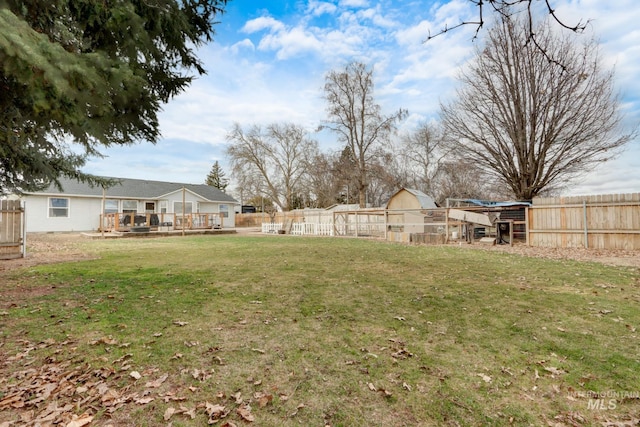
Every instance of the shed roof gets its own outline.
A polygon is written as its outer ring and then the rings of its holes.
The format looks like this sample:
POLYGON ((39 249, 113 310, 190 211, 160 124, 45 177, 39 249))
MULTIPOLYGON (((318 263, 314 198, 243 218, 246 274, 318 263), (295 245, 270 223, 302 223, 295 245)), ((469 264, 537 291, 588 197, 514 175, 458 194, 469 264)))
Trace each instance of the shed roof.
MULTIPOLYGON (((123 178, 119 178, 103 177, 118 181, 118 183, 106 189, 106 195, 109 197, 136 199, 158 199, 169 194, 177 191, 181 191, 183 187, 187 190, 209 201, 232 203, 238 203, 235 199, 217 188, 203 184, 192 184, 158 181, 123 178)), ((27 194, 55 195, 96 196, 103 196, 102 187, 98 186, 92 187, 88 184, 71 179, 61 177, 60 181, 62 188, 62 192, 53 184, 41 191, 28 193, 27 194)))
MULTIPOLYGON (((413 195, 417 200, 419 204, 421 209, 432 209, 437 208, 435 201, 429 196, 421 191, 416 189, 406 188, 402 188, 396 192, 389 200, 390 201, 398 194, 403 191, 405 191, 413 195)), ((387 202, 387 206, 390 204, 387 202)))

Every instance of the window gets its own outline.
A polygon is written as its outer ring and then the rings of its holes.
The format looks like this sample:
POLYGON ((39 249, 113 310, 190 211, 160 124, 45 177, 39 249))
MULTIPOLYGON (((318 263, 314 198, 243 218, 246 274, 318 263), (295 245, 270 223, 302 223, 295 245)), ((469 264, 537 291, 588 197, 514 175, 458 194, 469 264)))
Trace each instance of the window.
POLYGON ((138 205, 137 201, 133 200, 123 200, 122 203, 122 212, 125 213, 137 213, 137 205, 138 205))
POLYGON ((167 213, 167 202, 165 199, 164 201, 160 201, 160 213, 167 213))
POLYGON ((219 204, 219 212, 222 218, 227 218, 229 217, 228 205, 221 204, 220 206, 219 204))
POLYGON ((69 198, 49 198, 49 217, 60 217, 69 218, 69 198))
POLYGON ((155 206, 156 206, 155 202, 145 202, 145 213, 155 213, 155 206))
MULTIPOLYGON (((174 202, 174 213, 177 214, 182 214, 182 202, 174 202)), ((191 214, 193 211, 193 207, 192 202, 186 202, 185 204, 185 208, 184 213, 187 214, 191 214)))
POLYGON ((118 211, 118 200, 112 199, 106 199, 104 209, 105 209, 105 213, 109 214, 112 213, 117 213, 118 211))

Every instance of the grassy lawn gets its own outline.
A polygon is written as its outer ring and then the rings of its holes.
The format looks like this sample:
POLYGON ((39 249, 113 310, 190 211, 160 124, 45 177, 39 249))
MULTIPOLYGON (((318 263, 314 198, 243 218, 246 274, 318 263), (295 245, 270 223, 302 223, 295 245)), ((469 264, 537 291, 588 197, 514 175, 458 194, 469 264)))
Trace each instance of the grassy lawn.
POLYGON ((101 256, 95 260, 48 265, 10 272, 0 286, 0 426, 35 425, 38 418, 65 424, 75 415, 75 425, 198 426, 204 425, 317 426, 544 425, 634 425, 640 420, 640 272, 636 269, 570 261, 555 261, 452 247, 405 246, 375 241, 330 238, 204 236, 200 237, 83 242, 85 249, 101 256))

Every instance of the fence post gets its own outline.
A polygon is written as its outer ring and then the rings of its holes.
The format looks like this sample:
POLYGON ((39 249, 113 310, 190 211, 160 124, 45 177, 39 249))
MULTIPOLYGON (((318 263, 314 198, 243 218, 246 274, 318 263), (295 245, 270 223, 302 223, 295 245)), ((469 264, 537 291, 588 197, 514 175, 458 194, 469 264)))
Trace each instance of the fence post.
POLYGON ((531 245, 530 240, 530 225, 531 223, 529 215, 530 215, 530 207, 526 206, 525 209, 525 243, 526 247, 531 245))
POLYGON ((588 238, 588 234, 587 213, 587 201, 583 199, 583 211, 584 231, 584 242, 585 248, 589 249, 588 238))
POLYGON ((21 213, 22 241, 22 254, 23 258, 26 258, 27 254, 27 248, 26 215, 26 201, 24 201, 20 203, 22 211, 21 213))

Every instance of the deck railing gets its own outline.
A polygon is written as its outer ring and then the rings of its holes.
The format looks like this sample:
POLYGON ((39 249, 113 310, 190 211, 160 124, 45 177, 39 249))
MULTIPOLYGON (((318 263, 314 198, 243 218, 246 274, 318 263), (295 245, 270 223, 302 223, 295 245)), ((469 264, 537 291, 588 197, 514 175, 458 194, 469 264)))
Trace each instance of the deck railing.
POLYGON ((104 220, 101 214, 101 224, 103 224, 105 231, 130 231, 132 227, 143 226, 149 227, 153 231, 189 230, 198 229, 222 228, 224 217, 219 213, 193 213, 183 215, 179 213, 110 213, 104 215, 104 220))

